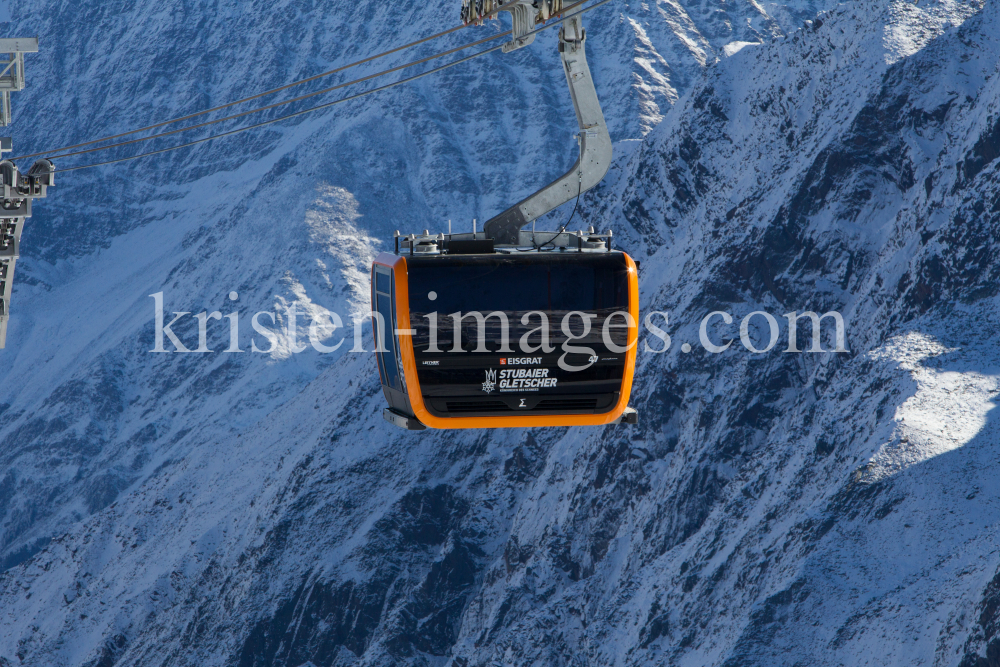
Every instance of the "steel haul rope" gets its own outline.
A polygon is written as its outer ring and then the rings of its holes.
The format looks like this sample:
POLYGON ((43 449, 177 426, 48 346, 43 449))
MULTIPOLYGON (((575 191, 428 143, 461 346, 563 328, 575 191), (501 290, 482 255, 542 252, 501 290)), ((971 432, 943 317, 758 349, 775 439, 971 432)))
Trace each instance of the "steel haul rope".
MULTIPOLYGON (((122 158, 55 170, 59 173, 119 163, 188 147, 262 127, 353 100, 419 79, 502 49, 504 45, 498 45, 416 75, 353 95, 258 123, 202 138, 181 144, 122 158)), ((511 35, 510 30, 458 47, 374 74, 281 102, 183 128, 141 138, 49 157, 54 160, 143 142, 211 125, 282 106, 411 67, 490 41, 511 35)), ((444 35, 464 27, 460 26, 450 30, 343 67, 320 75, 204 111, 136 130, 78 144, 53 151, 22 156, 14 159, 24 159, 89 145, 166 125, 231 106, 316 79, 444 35)), ((602 0, 577 12, 582 14, 605 4, 611 0, 602 0)), ((536 34, 560 24, 555 22, 533 30, 530 34, 536 34)), ((581 1, 563 8, 566 13, 584 4, 586 0, 581 1)))

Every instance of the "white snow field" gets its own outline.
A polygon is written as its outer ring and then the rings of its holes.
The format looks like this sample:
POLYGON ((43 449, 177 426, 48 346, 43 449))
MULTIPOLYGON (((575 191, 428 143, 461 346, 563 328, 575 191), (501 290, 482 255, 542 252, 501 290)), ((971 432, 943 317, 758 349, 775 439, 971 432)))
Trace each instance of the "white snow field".
MULTIPOLYGON (((641 422, 630 427, 408 433, 381 420, 383 401, 372 354, 353 353, 350 327, 321 340, 342 347, 325 355, 308 347, 308 322, 367 310, 369 261, 403 232, 485 220, 567 168, 574 159, 574 117, 551 31, 513 55, 493 54, 408 85, 263 129, 136 161, 60 174, 22 236, 7 346, 0 354, 0 667, 655 665, 733 667, 895 665, 990 667, 1000 664, 1000 436, 997 419, 1000 256, 1000 4, 973 0, 743 1, 739 0, 614 1, 586 16, 588 54, 618 156, 606 180, 580 202, 579 224, 613 229, 616 241, 640 261, 642 309, 669 313, 670 349, 660 355, 641 349, 632 400, 641 422), (174 330, 190 349, 198 347, 197 312, 238 313, 241 353, 227 353, 230 321, 210 321, 205 353, 154 353, 154 295, 162 293, 165 313, 188 312, 174 330), (843 313, 849 352, 787 353, 787 312, 843 313), (737 323, 754 310, 770 313, 782 324, 779 345, 757 356, 740 345, 737 323), (699 323, 711 311, 729 311, 735 323, 710 332, 730 350, 710 355, 699 343, 699 323), (275 345, 254 332, 250 320, 259 310, 274 313, 275 345)), ((14 96, 14 153, 32 153, 168 119, 309 76, 455 25, 459 4, 331 3, 317 0, 13 2, 2 36, 39 35, 42 52, 27 56, 28 88, 14 96)), ((346 81, 503 29, 492 23, 331 78, 346 81)), ((137 153, 136 146, 56 161, 60 168, 137 153)), ((207 128, 153 141, 150 149, 207 135, 207 128)), ((556 226, 570 214, 570 203, 544 222, 556 226)))

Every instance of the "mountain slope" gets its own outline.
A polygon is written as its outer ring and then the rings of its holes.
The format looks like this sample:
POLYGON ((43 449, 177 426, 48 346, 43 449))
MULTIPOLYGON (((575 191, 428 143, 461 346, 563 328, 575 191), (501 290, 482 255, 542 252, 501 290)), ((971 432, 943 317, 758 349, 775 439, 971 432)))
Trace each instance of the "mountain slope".
MULTIPOLYGON (((120 205, 114 223, 96 177, 62 185, 47 216, 31 220, 38 249, 13 308, 23 308, 9 346, 23 345, 5 374, 1 488, 5 553, 21 561, 0 578, 0 654, 11 665, 679 664, 678 665, 986 664, 997 648, 997 426, 991 418, 1000 361, 987 331, 996 317, 996 223, 1000 211, 996 6, 972 2, 855 2, 821 15, 804 29, 779 37, 816 6, 790 5, 767 18, 737 4, 724 18, 709 3, 653 4, 647 13, 588 22, 599 87, 623 144, 612 177, 584 200, 581 220, 611 228, 642 264, 643 310, 669 311, 673 346, 662 355, 642 353, 633 398, 642 422, 637 428, 408 434, 380 422, 381 397, 368 355, 291 355, 286 337, 271 355, 152 355, 151 298, 162 289, 169 310, 345 312, 364 307, 367 262, 393 228, 496 209, 564 151, 566 103, 541 48, 491 70, 456 70, 384 99, 235 142, 104 173, 120 205), (850 354, 785 354, 784 312, 839 309, 846 316, 850 354), (728 55, 686 86, 649 70, 640 26, 661 23, 656 53, 728 55), (782 321, 781 342, 771 353, 751 356, 738 340, 739 319, 757 309, 782 321), (737 318, 710 335, 734 347, 719 356, 697 346, 700 319, 715 309, 737 318), (675 85, 685 94, 654 130, 675 85)), ((192 35, 253 34, 234 7, 215 7, 218 25, 200 23, 182 5, 118 9, 151 13, 164 49, 128 74, 144 83, 171 44, 199 44, 185 54, 194 72, 230 71, 213 95, 236 94, 240 72, 212 68, 213 59, 236 62, 173 29, 198 27, 192 35)), ((403 15, 322 16, 371 43, 375 25, 396 39, 432 31, 403 15)), ((275 80, 325 69, 327 41, 303 37, 301 60, 274 57, 275 80)), ((215 350, 228 344, 228 329, 211 329, 215 350)))
MULTIPOLYGON (((243 430, 275 410, 336 359, 337 355, 289 354, 286 340, 272 357, 228 356, 162 358, 152 354, 153 302, 148 295, 161 292, 168 312, 241 312, 242 349, 248 349, 251 314, 269 309, 282 329, 293 303, 301 313, 339 312, 345 318, 364 309, 368 262, 395 230, 463 223, 495 212, 566 168, 572 159, 572 114, 550 30, 537 47, 455 68, 429 79, 268 129, 112 167, 68 173, 26 226, 15 285, 9 346, 0 365, 0 566, 12 567, 149 475, 192 432, 243 430)), ((455 24, 456 8, 399 12, 371 2, 354 12, 332 11, 322 3, 160 3, 155 5, 113 2, 84 7, 74 3, 20 8, 8 34, 41 34, 42 52, 28 57, 29 87, 15 98, 14 140, 19 153, 70 144, 185 114, 329 69, 455 24), (37 132, 34 118, 58 119, 37 132)), ((617 138, 639 137, 676 93, 663 76, 667 64, 690 73, 712 58, 708 37, 694 54, 685 48, 698 28, 657 20, 679 6, 641 6, 623 13, 604 8, 588 18, 595 71, 617 138)), ((347 72, 358 77, 473 39, 463 34, 347 72)), ((176 328, 194 349, 196 325, 190 316, 176 328)), ((212 349, 226 349, 225 321, 211 330, 212 349)), ((151 143, 150 149, 205 135, 204 129, 151 143)), ((59 167, 87 164, 88 156, 59 162, 59 167)), ((137 154, 136 146, 98 158, 137 154)), ((727 38, 724 31, 712 36, 717 45, 727 38)))

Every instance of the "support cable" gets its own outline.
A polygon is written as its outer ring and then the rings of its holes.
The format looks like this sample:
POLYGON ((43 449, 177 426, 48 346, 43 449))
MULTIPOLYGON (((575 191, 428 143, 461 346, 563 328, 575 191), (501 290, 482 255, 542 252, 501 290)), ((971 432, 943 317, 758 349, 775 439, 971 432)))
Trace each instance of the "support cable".
POLYGON ((357 79, 262 107, 252 109, 220 118, 189 126, 140 138, 58 155, 50 155, 47 159, 53 160, 101 151, 160 138, 187 131, 209 126, 287 105, 386 75, 439 58, 509 35, 508 31, 414 61, 357 79))
POLYGON ((244 98, 201 111, 125 132, 43 152, 19 156, 10 159, 15 160, 26 159, 74 149, 116 139, 136 133, 155 129, 244 103, 326 77, 382 58, 450 34, 465 27, 460 25, 438 33, 401 46, 331 70, 244 98))
MULTIPOLYGON (((407 83, 502 49, 504 45, 498 45, 421 73, 353 95, 258 123, 177 145, 122 158, 61 169, 57 169, 55 173, 60 173, 119 163, 188 147, 262 127, 363 97, 407 83)), ((49 159, 62 158, 155 138, 229 119, 272 108, 327 91, 321 91, 287 101, 218 120, 162 134, 109 146, 57 156, 49 159)), ((508 31, 450 51, 367 77, 358 81, 368 80, 377 76, 421 63, 481 43, 509 35, 508 31)), ((532 31, 527 34, 536 34, 561 24, 561 21, 557 20, 532 31)), ((575 13, 582 14, 607 3, 612 0, 602 0, 575 13)), ((581 1, 565 8, 564 13, 583 4, 586 0, 581 1)), ((346 86, 357 82, 349 82, 330 89, 346 86)))

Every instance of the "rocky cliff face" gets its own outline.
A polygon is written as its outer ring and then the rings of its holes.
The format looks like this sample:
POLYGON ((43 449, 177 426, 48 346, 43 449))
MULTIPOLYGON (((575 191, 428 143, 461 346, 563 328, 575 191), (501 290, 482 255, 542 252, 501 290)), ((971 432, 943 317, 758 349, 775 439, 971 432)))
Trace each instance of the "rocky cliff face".
MULTIPOLYGON (((571 162, 572 115, 549 35, 532 49, 470 65, 317 117, 145 161, 65 175, 25 232, 8 347, 0 360, 0 665, 572 665, 583 664, 758 665, 925 664, 982 667, 1000 661, 997 426, 992 411, 1000 362, 995 346, 1000 199, 1000 10, 991 3, 881 1, 843 4, 671 3, 608 6, 587 19, 592 64, 620 156, 609 178, 580 205, 582 222, 610 228, 641 261, 643 310, 669 312, 672 346, 661 355, 642 351, 632 401, 642 415, 639 427, 409 434, 384 425, 373 361, 368 355, 293 353, 286 334, 270 353, 153 355, 152 294, 163 291, 167 311, 238 310, 247 350, 253 311, 350 314, 366 305, 367 264, 391 232, 489 215, 571 162), (809 310, 844 314, 849 353, 788 353, 785 314, 809 310), (777 347, 757 356, 741 346, 738 322, 753 310, 771 313, 781 325, 777 347), (707 332, 729 351, 709 355, 699 343, 699 322, 716 309, 734 315, 707 332)), ((44 52, 28 63, 32 87, 15 100, 16 145, 25 150, 68 143, 194 110, 325 69, 452 24, 457 9, 360 4, 350 10, 309 3, 191 3, 24 6, 15 30, 40 33, 44 52)), ((758 315, 747 336, 765 348, 769 329, 758 315)), ((229 328, 210 329, 210 348, 226 349, 229 328)), ((191 319, 177 331, 194 348, 198 337, 191 319)))

